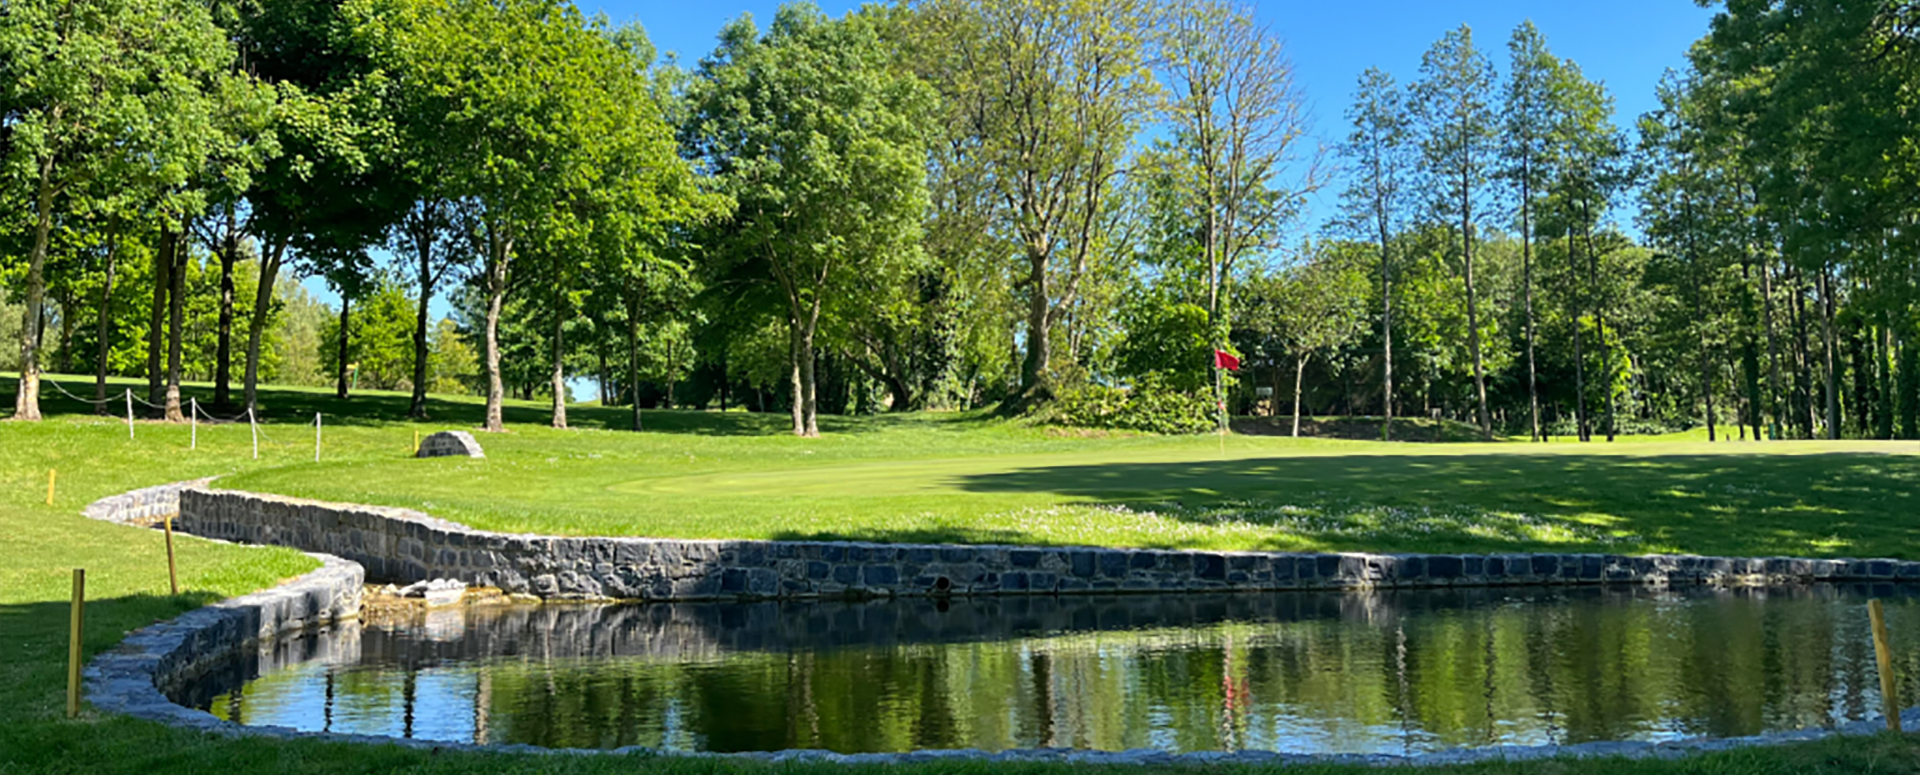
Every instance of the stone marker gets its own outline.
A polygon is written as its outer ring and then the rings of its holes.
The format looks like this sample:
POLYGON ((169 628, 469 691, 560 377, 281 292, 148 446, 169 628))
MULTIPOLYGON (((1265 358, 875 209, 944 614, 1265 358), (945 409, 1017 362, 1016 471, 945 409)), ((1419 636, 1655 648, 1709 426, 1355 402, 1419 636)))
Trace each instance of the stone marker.
POLYGON ((416 458, 426 458, 448 456, 463 456, 477 458, 485 458, 484 452, 481 447, 470 433, 463 431, 444 431, 431 434, 421 441, 416 458))

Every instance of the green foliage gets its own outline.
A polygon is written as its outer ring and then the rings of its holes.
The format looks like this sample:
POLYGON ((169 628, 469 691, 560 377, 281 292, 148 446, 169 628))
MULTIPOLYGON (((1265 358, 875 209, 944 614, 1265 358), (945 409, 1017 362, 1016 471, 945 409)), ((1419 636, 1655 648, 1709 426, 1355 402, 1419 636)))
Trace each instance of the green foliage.
POLYGON ((915 76, 892 64, 878 14, 856 14, 834 22, 811 6, 784 5, 764 36, 744 17, 722 32, 720 48, 702 62, 691 97, 695 110, 684 135, 692 153, 701 158, 736 205, 731 221, 717 225, 711 237, 713 270, 720 277, 766 287, 756 297, 771 300, 789 327, 795 435, 818 434, 815 337, 822 316, 846 321, 885 307, 883 293, 906 281, 924 259, 918 243, 927 207, 923 121, 931 112, 933 93, 915 76))
MULTIPOLYGON (((353 300, 349 310, 347 343, 349 364, 357 366, 357 384, 372 389, 393 390, 411 387, 413 355, 412 344, 416 306, 407 289, 390 278, 380 277, 369 292, 353 300)), ((333 314, 319 332, 320 346, 320 362, 332 368, 338 363, 340 342, 339 317, 333 314)))
POLYGON ((1190 392, 1210 390, 1215 337, 1207 309, 1194 304, 1175 301, 1143 288, 1122 306, 1121 317, 1126 333, 1117 353, 1118 374, 1128 380, 1152 378, 1158 386, 1175 391, 1190 392))
POLYGON ((1088 383, 1061 389, 1048 410, 1052 422, 1071 427, 1123 430, 1157 434, 1189 434, 1205 432, 1217 428, 1214 403, 1203 390, 1183 389, 1161 372, 1142 373, 1127 387, 1088 383))

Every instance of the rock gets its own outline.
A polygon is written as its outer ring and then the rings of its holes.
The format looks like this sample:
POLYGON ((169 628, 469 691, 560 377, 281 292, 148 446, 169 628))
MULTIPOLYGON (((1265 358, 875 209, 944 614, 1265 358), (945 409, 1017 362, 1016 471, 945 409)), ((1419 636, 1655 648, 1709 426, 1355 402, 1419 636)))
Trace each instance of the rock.
POLYGON ((415 456, 419 458, 427 458, 447 456, 462 456, 476 458, 485 458, 484 452, 471 433, 464 431, 444 431, 434 433, 423 439, 415 456))
POLYGON ((434 579, 429 581, 416 582, 399 590, 399 594, 404 597, 424 599, 429 607, 449 605, 460 601, 466 589, 466 583, 451 579, 434 579))

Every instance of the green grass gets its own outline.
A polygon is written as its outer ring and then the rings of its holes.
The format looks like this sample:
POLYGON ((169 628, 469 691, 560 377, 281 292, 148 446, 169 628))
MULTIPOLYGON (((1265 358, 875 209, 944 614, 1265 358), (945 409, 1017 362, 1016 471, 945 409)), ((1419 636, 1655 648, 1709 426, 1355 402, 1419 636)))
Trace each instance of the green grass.
MULTIPOLYGON (((1282 550, 1670 552, 1733 555, 1920 557, 1920 533, 1909 520, 1920 500, 1920 444, 1875 442, 1761 444, 1674 439, 1615 444, 1413 444, 1265 437, 1079 437, 972 414, 922 414, 837 421, 820 440, 781 435, 778 417, 653 412, 652 433, 519 427, 509 434, 482 437, 488 458, 417 461, 390 454, 338 456, 319 464, 251 470, 226 481, 233 487, 323 499, 415 507, 484 529, 550 534, 997 543, 1282 550)), ((623 413, 582 407, 574 416, 602 426, 624 423, 623 413)))
MULTIPOLYGON (((74 401, 50 401, 48 423, 0 425, 0 773, 380 772, 453 773, 828 773, 846 769, 819 765, 757 765, 678 758, 555 757, 421 752, 392 747, 228 739, 88 712, 75 722, 61 719, 69 571, 89 569, 88 653, 110 648, 126 632, 220 598, 264 587, 313 567, 307 558, 287 550, 218 545, 183 536, 179 540, 183 595, 168 596, 160 534, 85 520, 77 511, 93 499, 140 486, 217 474, 289 491, 326 483, 328 496, 408 503, 481 524, 592 532, 608 525, 712 535, 838 535, 1227 546, 1324 546, 1333 548, 1506 547, 1535 543, 1443 529, 1395 528, 1375 538, 1329 531, 1293 538, 1267 527, 1219 524, 1217 505, 1234 500, 1276 504, 1384 503, 1526 513, 1648 535, 1645 546, 1736 553, 1850 553, 1918 557, 1911 528, 1914 463, 1909 448, 1891 445, 1775 445, 1767 447, 1652 444, 1576 450, 1573 445, 1401 446, 1348 442, 1231 438, 1223 461, 1215 439, 1063 438, 1023 426, 963 414, 829 421, 825 440, 779 437, 780 417, 655 412, 651 434, 544 430, 538 404, 510 405, 511 434, 485 437, 489 461, 406 461, 413 431, 471 425, 479 410, 471 401, 436 400, 432 424, 403 424, 404 395, 362 394, 342 405, 323 391, 273 390, 265 396, 267 442, 254 462, 245 425, 200 427, 199 450, 188 450, 189 428, 142 422, 130 442, 123 423, 94 417, 74 401), (312 464, 311 428, 300 426, 315 410, 327 412, 324 461, 312 464), (1149 517, 1112 512, 1113 506, 1175 500, 1184 507, 1149 517), (520 495, 519 505, 489 506, 476 487, 520 495), (1062 509, 1061 519, 993 517, 1025 509, 1062 509), (47 469, 59 470, 55 505, 44 505, 47 469)), ((1886 736, 1717 754, 1670 762, 1557 762, 1406 770, 1455 773, 1822 775, 1830 773, 1920 773, 1920 738, 1886 736)), ((879 772, 1045 775, 1101 769, 1133 775, 1157 768, 1085 768, 1043 764, 950 763, 857 769, 879 772)), ((591 427, 624 427, 623 412, 581 407, 575 421, 591 427)), ((1546 545, 1581 549, 1581 541, 1546 540, 1546 545)), ((1355 523, 1363 509, 1332 518, 1355 523)), ((1354 772, 1337 767, 1292 772, 1354 772)))

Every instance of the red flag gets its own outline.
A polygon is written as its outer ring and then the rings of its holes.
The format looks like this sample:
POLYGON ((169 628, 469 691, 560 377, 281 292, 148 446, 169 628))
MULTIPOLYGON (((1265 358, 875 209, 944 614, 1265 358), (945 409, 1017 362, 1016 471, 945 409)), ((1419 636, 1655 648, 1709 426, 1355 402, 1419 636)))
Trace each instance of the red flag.
POLYGON ((1236 357, 1222 350, 1215 349, 1215 367, 1232 371, 1237 371, 1240 367, 1240 360, 1236 357))

